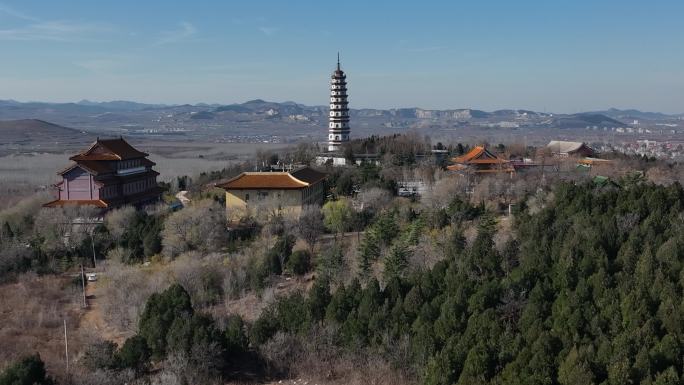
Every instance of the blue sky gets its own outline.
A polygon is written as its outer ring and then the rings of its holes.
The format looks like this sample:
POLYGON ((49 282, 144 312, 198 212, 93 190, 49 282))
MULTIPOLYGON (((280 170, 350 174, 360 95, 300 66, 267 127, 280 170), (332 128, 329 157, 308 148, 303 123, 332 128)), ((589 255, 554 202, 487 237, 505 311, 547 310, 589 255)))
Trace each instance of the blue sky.
POLYGON ((129 1, 94 1, 0 0, 0 99, 55 101, 108 100, 120 99, 158 103, 234 103, 256 98, 324 105, 327 100, 329 76, 339 49, 348 76, 351 107, 477 108, 481 109, 520 108, 558 112, 573 112, 614 107, 683 113, 684 109, 684 0, 635 1, 631 0, 407 1, 129 1))

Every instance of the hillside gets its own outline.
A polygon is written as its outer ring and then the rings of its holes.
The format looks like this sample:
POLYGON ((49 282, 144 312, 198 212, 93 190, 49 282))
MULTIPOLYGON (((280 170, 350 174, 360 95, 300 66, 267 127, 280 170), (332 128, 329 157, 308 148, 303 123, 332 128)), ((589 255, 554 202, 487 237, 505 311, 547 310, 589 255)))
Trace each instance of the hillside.
POLYGON ((32 136, 37 135, 54 137, 71 136, 77 136, 85 134, 81 131, 59 125, 38 119, 20 119, 18 120, 10 120, 0 121, 0 133, 6 138, 13 136, 24 136, 29 132, 32 136))
POLYGON ((676 115, 670 115, 658 112, 652 112, 642 111, 634 109, 629 109, 623 110, 614 108, 610 108, 610 109, 603 111, 590 112, 593 114, 600 114, 604 115, 620 120, 636 119, 639 120, 664 120, 669 119, 676 118, 676 115))
MULTIPOLYGON (((444 173, 441 166, 418 157, 433 147, 429 139, 415 134, 369 138, 363 146, 368 152, 386 151, 379 163, 343 168, 326 168, 330 182, 323 192, 325 204, 306 206, 294 215, 276 213, 271 205, 251 205, 248 228, 233 228, 242 238, 233 237, 227 230, 226 207, 208 187, 252 168, 260 156, 191 179, 176 171, 169 195, 184 196, 192 202, 176 210, 120 208, 106 213, 104 223, 91 229, 63 225, 80 222, 85 210, 41 208, 48 194, 25 198, 0 212, 0 289, 5 294, 0 316, 6 349, 0 349, 0 368, 19 361, 26 354, 39 353, 50 375, 64 385, 156 383, 160 384, 277 383, 333 385, 611 384, 680 384, 682 361, 683 270, 680 257, 684 248, 684 191, 680 184, 683 174, 665 161, 628 157, 596 167, 591 175, 559 161, 557 173, 534 167, 520 173, 476 177, 470 185, 463 176, 444 173), (412 199, 393 195, 408 170, 436 176, 431 188, 412 199), (79 382, 66 382, 60 333, 63 313, 68 317, 70 372, 79 382), (83 263, 90 274, 95 252, 98 279, 85 287, 87 308, 81 308, 83 283, 77 273, 83 263), (669 186, 655 185, 646 180, 660 180, 669 186), (97 379, 104 374, 113 379, 110 383, 97 379)), ((462 145, 454 147, 454 155, 469 151, 462 145)), ((274 153, 280 161, 289 150, 274 153)), ((61 154, 51 164, 63 163, 61 154)))
POLYGON ((30 152, 41 151, 62 151, 73 146, 81 146, 93 139, 93 135, 89 133, 38 119, 21 119, 17 120, 0 120, 0 155, 4 155, 5 151, 13 152, 17 150, 30 152))
POLYGON ((625 123, 622 122, 602 114, 580 113, 581 114, 564 115, 556 117, 551 125, 562 129, 575 128, 582 128, 590 126, 605 127, 613 128, 614 127, 624 127, 625 123))

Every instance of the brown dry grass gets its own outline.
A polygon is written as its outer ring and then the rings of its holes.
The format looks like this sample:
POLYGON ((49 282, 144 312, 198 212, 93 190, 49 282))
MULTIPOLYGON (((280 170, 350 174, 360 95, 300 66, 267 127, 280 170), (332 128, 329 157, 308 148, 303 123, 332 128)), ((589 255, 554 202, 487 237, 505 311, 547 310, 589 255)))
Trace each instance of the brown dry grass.
POLYGON ((0 286, 2 297, 0 304, 0 340, 2 344, 0 350, 0 368, 5 367, 24 355, 38 353, 46 364, 49 373, 59 379, 65 377, 64 328, 63 323, 66 318, 69 341, 69 353, 70 363, 75 365, 76 360, 94 336, 78 328, 83 312, 81 305, 82 296, 79 289, 71 285, 71 278, 54 276, 37 276, 33 274, 24 274, 14 283, 0 286))
POLYGON ((272 285, 264 290, 260 295, 254 292, 250 292, 236 299, 230 299, 226 298, 223 302, 209 308, 207 312, 217 319, 224 318, 232 314, 236 314, 243 318, 246 322, 254 322, 265 308, 277 298, 289 295, 298 292, 306 293, 314 283, 315 273, 310 273, 301 277, 286 277, 282 276, 273 278, 272 285))
POLYGON ((135 334, 129 330, 122 330, 116 327, 112 324, 106 322, 102 309, 102 297, 106 295, 105 291, 98 287, 97 282, 91 282, 86 289, 86 293, 88 297, 88 309, 80 320, 79 327, 80 328, 93 334, 104 340, 112 341, 121 347, 127 338, 135 334))
POLYGON ((416 377, 410 373, 410 368, 396 367, 408 361, 408 345, 405 341, 395 343, 389 354, 379 354, 379 352, 364 349, 348 350, 335 345, 335 333, 332 329, 316 328, 304 336, 287 335, 280 333, 267 343, 259 348, 269 365, 275 365, 276 371, 280 371, 283 375, 280 379, 274 380, 268 384, 315 385, 412 385, 417 383, 416 377))

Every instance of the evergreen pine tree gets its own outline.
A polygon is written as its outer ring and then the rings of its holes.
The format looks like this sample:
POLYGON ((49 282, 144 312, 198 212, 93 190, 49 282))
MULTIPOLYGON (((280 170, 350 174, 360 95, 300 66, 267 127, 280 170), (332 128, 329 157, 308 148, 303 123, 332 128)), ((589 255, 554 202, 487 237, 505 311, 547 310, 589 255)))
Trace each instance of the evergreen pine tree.
POLYGON ((14 233, 9 223, 8 222, 4 222, 0 235, 0 240, 5 241, 13 238, 14 237, 14 233))
POLYGON ((361 272, 364 277, 367 277, 370 273, 372 265, 380 256, 380 249, 379 240, 377 233, 374 229, 370 229, 365 233, 364 237, 359 246, 358 261, 358 265, 361 272))
POLYGON ((385 265, 384 276, 385 280, 389 280, 394 277, 400 277, 403 275, 404 271, 408 265, 408 258, 409 252, 407 247, 402 242, 398 242, 393 245, 385 259, 385 265))

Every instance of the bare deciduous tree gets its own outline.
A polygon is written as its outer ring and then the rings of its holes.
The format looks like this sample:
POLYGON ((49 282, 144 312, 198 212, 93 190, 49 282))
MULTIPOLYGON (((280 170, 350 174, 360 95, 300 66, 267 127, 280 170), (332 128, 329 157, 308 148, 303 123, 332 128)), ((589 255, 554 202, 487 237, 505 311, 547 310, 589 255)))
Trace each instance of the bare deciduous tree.
POLYGON ((29 218, 35 218, 42 209, 42 204, 49 200, 51 198, 44 193, 37 193, 21 200, 13 205, 8 207, 0 212, 0 223, 8 223, 12 229, 16 236, 22 237, 31 233, 31 222, 24 219, 29 218))
POLYGON ((376 187, 372 187, 370 188, 365 188, 360 191, 356 199, 360 202, 361 209, 369 210, 373 212, 381 210, 386 207, 391 203, 392 199, 392 195, 388 190, 376 187))
POLYGON ((297 233, 307 244, 312 255, 313 255, 316 243, 324 231, 323 215, 319 207, 314 205, 310 205, 303 208, 297 223, 297 233))
POLYGON ((151 273, 132 266, 115 263, 108 265, 106 278, 99 281, 96 290, 100 290, 107 295, 100 296, 96 293, 105 320, 120 330, 137 331, 138 316, 142 313, 146 302, 151 294, 162 291, 170 284, 169 277, 165 272, 151 273))
POLYGON ((198 309, 217 303, 223 295, 223 284, 224 278, 222 273, 228 271, 222 264, 222 258, 218 255, 213 255, 202 258, 195 252, 191 252, 181 256, 173 262, 172 269, 177 280, 189 293, 194 307, 198 309))
POLYGON ((446 238, 445 233, 441 232, 437 234, 422 234, 418 243, 409 255, 408 264, 409 269, 416 271, 424 271, 431 268, 439 261, 445 258, 446 254, 441 244, 445 244, 447 239, 436 239, 439 237, 446 238))
POLYGON ((220 204, 212 200, 204 200, 196 202, 189 206, 172 214, 166 219, 162 233, 163 254, 168 257, 174 257, 185 251, 196 250, 207 252, 219 249, 225 243, 227 229, 224 211, 220 204))
POLYGON ((45 208, 40 210, 35 219, 34 233, 38 238, 42 240, 42 248, 49 254, 56 254, 59 250, 63 250, 67 247, 65 241, 70 229, 69 221, 63 209, 53 209, 45 208))
POLYGON ((446 177, 441 179, 434 183, 432 187, 426 191, 421 200, 422 203, 429 208, 434 209, 439 209, 444 208, 456 197, 465 197, 465 192, 467 185, 466 177, 459 175, 454 175, 456 176, 446 177))
POLYGON ((278 332, 267 342, 260 347, 260 351, 264 358, 271 372, 286 375, 290 375, 289 371, 293 368, 302 355, 302 347, 300 341, 294 336, 282 332, 278 332))
POLYGON ((118 242, 132 221, 136 214, 135 208, 131 206, 126 206, 109 212, 105 217, 105 225, 115 241, 118 242))

